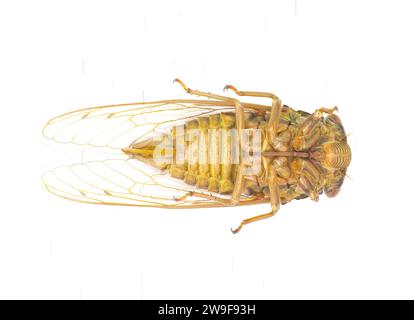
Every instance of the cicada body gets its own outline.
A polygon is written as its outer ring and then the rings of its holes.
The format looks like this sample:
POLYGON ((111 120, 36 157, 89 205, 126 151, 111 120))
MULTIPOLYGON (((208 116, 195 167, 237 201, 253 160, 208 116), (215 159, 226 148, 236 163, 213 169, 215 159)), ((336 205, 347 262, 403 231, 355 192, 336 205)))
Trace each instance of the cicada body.
POLYGON ((329 109, 321 108, 312 113, 297 111, 281 103, 278 97, 268 93, 239 91, 231 86, 225 86, 240 96, 268 97, 273 102, 268 105, 246 103, 234 98, 191 90, 178 80, 188 93, 211 98, 207 100, 170 100, 89 108, 68 113, 50 120, 44 129, 44 136, 59 142, 102 148, 112 153, 109 157, 107 152, 102 159, 61 166, 45 173, 42 177, 47 190, 61 197, 86 203, 173 208, 194 208, 248 205, 267 202, 271 204, 271 211, 245 220, 232 232, 237 232, 246 224, 274 215, 281 205, 295 199, 310 198, 316 202, 322 192, 329 197, 337 196, 351 160, 351 154, 344 129, 338 116, 333 113, 337 108, 329 109))

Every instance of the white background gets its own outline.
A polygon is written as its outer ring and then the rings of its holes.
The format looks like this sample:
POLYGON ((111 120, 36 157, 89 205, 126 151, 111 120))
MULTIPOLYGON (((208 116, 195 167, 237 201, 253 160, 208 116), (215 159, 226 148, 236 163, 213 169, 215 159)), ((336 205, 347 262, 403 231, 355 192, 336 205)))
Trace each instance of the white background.
POLYGON ((257 1, 202 1, 2 1, 0 5, 0 104, 1 155, 0 192, 0 298, 51 298, 55 299, 248 298, 258 299, 293 298, 414 298, 414 227, 412 158, 414 66, 413 30, 414 26, 412 1, 257 1), (43 171, 74 156, 69 149, 51 145, 41 137, 41 128, 49 118, 69 110, 104 104, 188 97, 171 80, 178 76, 194 88, 218 92, 228 82, 242 89, 276 92, 288 106, 310 111, 322 106, 339 105, 341 119, 350 137, 353 159, 347 179, 339 195, 331 200, 323 196, 318 204, 309 200, 295 201, 282 207, 276 217, 247 227, 234 237, 229 230, 243 218, 268 211, 268 206, 182 211, 163 211, 154 209, 106 207, 69 202, 49 194, 43 189, 40 178, 43 171))

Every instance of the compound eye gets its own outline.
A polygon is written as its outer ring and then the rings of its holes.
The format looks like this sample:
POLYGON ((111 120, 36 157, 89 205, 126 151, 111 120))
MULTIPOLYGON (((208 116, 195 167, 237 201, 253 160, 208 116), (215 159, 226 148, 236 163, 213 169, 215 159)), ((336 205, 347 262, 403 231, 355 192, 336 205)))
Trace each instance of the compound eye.
POLYGON ((330 129, 331 129, 333 134, 336 141, 345 141, 346 143, 346 134, 340 119, 337 115, 333 114, 329 115, 325 118, 325 122, 330 129))
POLYGON ((345 172, 339 171, 338 171, 334 174, 333 181, 332 180, 324 185, 324 192, 326 196, 331 198, 336 196, 339 192, 344 181, 345 177, 345 172))
POLYGON ((327 197, 332 198, 336 196, 339 192, 341 188, 340 186, 334 186, 332 187, 325 187, 324 189, 324 193, 325 193, 327 197))
POLYGON ((335 125, 337 126, 342 125, 342 123, 340 119, 337 115, 333 114, 329 115, 325 118, 327 123, 331 125, 335 125))

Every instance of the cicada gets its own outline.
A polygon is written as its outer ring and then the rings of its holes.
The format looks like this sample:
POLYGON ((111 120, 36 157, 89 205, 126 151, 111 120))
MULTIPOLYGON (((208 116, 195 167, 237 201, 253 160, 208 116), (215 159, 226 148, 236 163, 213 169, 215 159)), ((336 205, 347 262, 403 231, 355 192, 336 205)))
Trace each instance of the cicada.
POLYGON ((189 89, 181 80, 175 79, 187 92, 202 99, 180 99, 93 107, 63 114, 48 121, 43 131, 44 136, 58 142, 106 149, 101 159, 59 166, 45 173, 42 178, 47 190, 60 197, 85 203, 150 207, 173 209, 228 207, 269 203, 270 211, 244 220, 231 232, 238 233, 244 225, 274 216, 281 206, 295 199, 309 198, 317 202, 320 194, 325 193, 329 198, 338 195, 351 161, 351 151, 340 118, 335 114, 336 108, 320 108, 312 113, 295 110, 283 104, 277 96, 271 93, 251 91, 240 91, 230 84, 224 89, 233 91, 237 98, 189 89), (238 97, 266 97, 270 103, 262 104, 244 102, 238 97))

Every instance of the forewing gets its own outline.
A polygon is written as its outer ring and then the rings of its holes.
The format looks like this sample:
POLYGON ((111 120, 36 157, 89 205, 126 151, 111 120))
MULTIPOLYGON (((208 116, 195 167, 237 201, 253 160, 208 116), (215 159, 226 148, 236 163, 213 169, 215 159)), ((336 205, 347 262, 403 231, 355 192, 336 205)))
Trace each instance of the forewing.
POLYGON ((167 133, 171 127, 196 117, 229 110, 234 108, 227 102, 208 100, 167 100, 147 103, 137 103, 96 107, 78 110, 61 115, 50 120, 43 129, 43 135, 47 138, 62 143, 69 143, 84 146, 103 147, 111 149, 119 149, 129 146, 133 141, 138 142, 160 133, 167 133))

